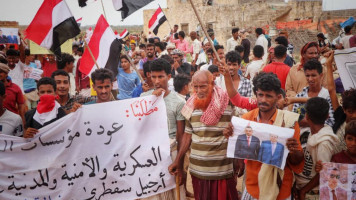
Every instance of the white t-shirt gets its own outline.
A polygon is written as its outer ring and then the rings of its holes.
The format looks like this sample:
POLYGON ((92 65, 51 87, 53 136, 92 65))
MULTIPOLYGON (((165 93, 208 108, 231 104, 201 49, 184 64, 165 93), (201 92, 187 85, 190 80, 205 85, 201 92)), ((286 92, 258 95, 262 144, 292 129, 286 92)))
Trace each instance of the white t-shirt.
POLYGON ((259 36, 256 41, 255 46, 258 45, 262 46, 264 49, 264 54, 263 59, 264 61, 267 60, 268 52, 267 53, 268 49, 268 41, 265 36, 266 35, 263 34, 259 35, 259 36))
POLYGON ((263 60, 261 59, 262 60, 258 60, 252 61, 248 66, 247 64, 246 76, 250 75, 250 80, 253 80, 254 76, 261 70, 261 66, 263 65, 263 60))
POLYGON ((23 82, 24 72, 25 64, 20 61, 15 65, 14 69, 10 70, 8 74, 9 77, 11 78, 12 82, 19 86, 21 89, 22 93, 24 93, 23 88, 23 82))
POLYGON ((341 38, 341 42, 344 48, 345 49, 350 48, 350 41, 349 43, 350 38, 354 35, 345 35, 345 36, 341 38))
POLYGON ((6 110, 5 111, 1 117, 0 115, 0 134, 10 135, 15 136, 22 136, 23 134, 23 127, 22 120, 20 116, 10 111, 6 110))

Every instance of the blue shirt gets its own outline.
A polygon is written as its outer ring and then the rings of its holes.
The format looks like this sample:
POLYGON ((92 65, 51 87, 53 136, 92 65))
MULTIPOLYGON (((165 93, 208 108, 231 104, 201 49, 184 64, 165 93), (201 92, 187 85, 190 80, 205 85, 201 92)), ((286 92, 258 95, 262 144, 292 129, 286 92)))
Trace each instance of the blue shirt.
POLYGON ((140 97, 141 93, 143 93, 142 85, 140 82, 133 91, 132 96, 133 98, 140 97))
MULTIPOLYGON (((23 81, 23 87, 24 91, 31 89, 35 89, 37 88, 37 84, 35 80, 34 79, 26 78, 23 81)), ((37 68, 37 65, 34 63, 32 62, 26 67, 37 68)))
POLYGON ((117 97, 119 100, 132 98, 133 91, 135 88, 140 82, 140 80, 138 76, 135 71, 134 71, 130 73, 126 73, 123 69, 119 67, 118 70, 117 80, 118 84, 119 93, 117 96, 117 97))

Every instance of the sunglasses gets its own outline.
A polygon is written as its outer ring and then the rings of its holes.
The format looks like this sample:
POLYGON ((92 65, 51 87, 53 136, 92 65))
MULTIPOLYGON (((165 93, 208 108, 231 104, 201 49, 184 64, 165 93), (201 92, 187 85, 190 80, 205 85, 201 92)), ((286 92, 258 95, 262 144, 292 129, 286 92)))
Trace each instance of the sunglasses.
POLYGON ((334 178, 339 179, 340 177, 340 175, 331 174, 330 177, 330 178, 334 178))

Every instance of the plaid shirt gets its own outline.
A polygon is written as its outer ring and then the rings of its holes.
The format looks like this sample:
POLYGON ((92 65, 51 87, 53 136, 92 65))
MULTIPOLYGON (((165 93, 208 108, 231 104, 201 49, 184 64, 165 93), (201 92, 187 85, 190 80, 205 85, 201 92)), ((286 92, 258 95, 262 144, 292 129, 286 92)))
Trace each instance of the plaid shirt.
POLYGON ((66 111, 66 112, 71 110, 74 104, 74 103, 78 103, 83 105, 84 104, 88 102, 92 101, 96 99, 96 97, 85 97, 81 95, 69 95, 69 99, 65 105, 60 107, 66 111))
MULTIPOLYGON (((329 117, 326 121, 325 124, 329 125, 329 126, 333 127, 335 120, 333 116, 334 113, 330 97, 328 92, 326 91, 326 92, 320 91, 318 96, 326 99, 329 104, 329 117), (328 96, 322 95, 326 93, 327 92, 327 95, 328 96)), ((293 106, 293 107, 292 111, 300 114, 299 120, 302 120, 305 116, 306 112, 305 108, 305 104, 301 103, 295 103, 293 106)), ((305 87, 304 87, 302 91, 295 96, 297 97, 308 97, 309 86, 305 87)), ((327 90, 326 89, 322 87, 322 90, 327 90)))
POLYGON ((251 97, 252 95, 252 87, 250 81, 251 80, 247 80, 249 79, 242 77, 244 76, 239 75, 240 77, 240 81, 238 91, 241 96, 247 97, 251 97))

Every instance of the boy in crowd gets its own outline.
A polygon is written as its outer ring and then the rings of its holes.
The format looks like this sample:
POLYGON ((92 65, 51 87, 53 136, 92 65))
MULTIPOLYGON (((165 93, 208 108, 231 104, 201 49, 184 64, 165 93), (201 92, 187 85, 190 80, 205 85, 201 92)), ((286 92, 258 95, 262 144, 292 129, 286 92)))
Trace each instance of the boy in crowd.
POLYGON ((116 98, 120 100, 132 98, 133 91, 135 88, 140 82, 140 80, 136 72, 131 70, 129 58, 125 55, 122 55, 120 58, 121 63, 121 67, 119 67, 117 76, 118 88, 119 93, 116 98))

